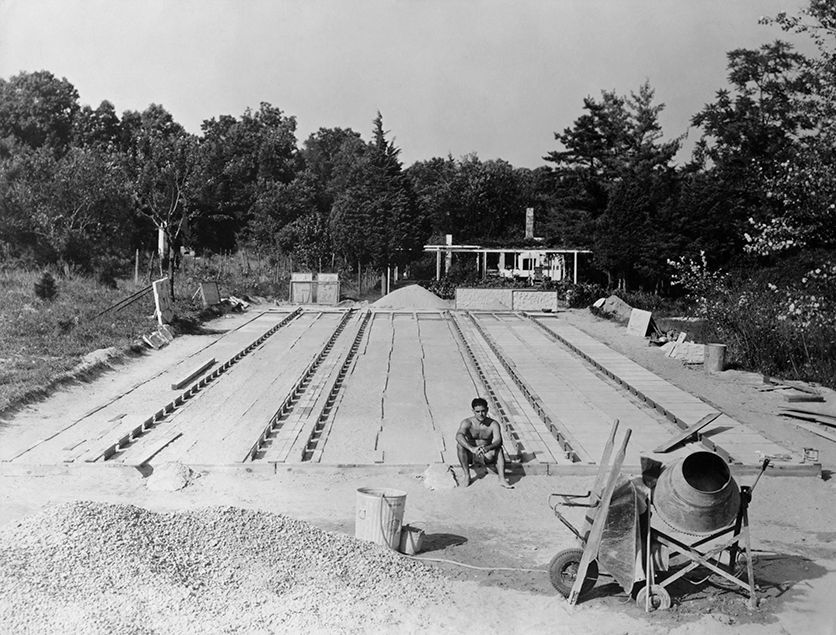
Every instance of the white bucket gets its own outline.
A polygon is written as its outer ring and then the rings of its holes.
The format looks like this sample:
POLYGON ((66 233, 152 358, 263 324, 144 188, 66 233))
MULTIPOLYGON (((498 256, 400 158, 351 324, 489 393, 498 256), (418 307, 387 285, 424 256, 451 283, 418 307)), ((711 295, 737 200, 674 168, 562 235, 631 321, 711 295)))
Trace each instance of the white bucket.
POLYGON ((722 372, 725 368, 725 361, 726 345, 717 343, 708 343, 704 345, 704 369, 708 372, 722 372))
POLYGON ((400 490, 384 488, 358 488, 356 495, 355 538, 370 541, 397 550, 400 543, 401 529, 405 508, 406 492, 400 490))

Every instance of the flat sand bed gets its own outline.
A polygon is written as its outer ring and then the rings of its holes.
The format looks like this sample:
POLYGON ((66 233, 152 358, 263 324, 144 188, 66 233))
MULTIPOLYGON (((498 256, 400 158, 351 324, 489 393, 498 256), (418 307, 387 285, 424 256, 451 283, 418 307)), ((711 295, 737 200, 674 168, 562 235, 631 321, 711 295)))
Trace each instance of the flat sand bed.
MULTIPOLYGON (((307 471, 279 467, 278 472, 197 468, 179 490, 151 487, 151 469, 58 466, 36 467, 6 462, 0 476, 0 525, 6 526, 45 507, 67 501, 88 500, 136 505, 154 511, 176 511, 223 505, 274 512, 305 520, 327 531, 353 535, 356 490, 361 487, 394 487, 407 492, 405 521, 421 526, 428 534, 423 558, 447 561, 434 563, 453 585, 448 598, 436 601, 419 617, 407 606, 387 618, 393 632, 455 632, 474 628, 490 632, 653 633, 835 633, 836 616, 831 590, 836 586, 836 488, 831 477, 836 462, 836 449, 777 415, 782 402, 780 395, 760 391, 760 377, 738 371, 708 374, 664 357, 644 340, 626 335, 624 327, 575 311, 560 313, 560 319, 594 336, 617 351, 796 453, 807 447, 819 448, 824 478, 774 478, 769 471, 757 486, 750 510, 752 544, 756 552, 755 575, 760 587, 761 608, 750 612, 742 595, 697 576, 676 593, 672 610, 645 615, 619 588, 603 579, 577 607, 569 607, 550 585, 545 569, 555 552, 575 544, 571 533, 559 523, 548 506, 549 495, 555 491, 584 492, 592 485, 593 476, 514 476, 515 490, 503 490, 489 473, 467 489, 428 489, 424 485, 423 470, 380 467, 341 469, 325 466, 307 471)), ((86 412, 100 395, 120 392, 112 385, 131 386, 183 359, 183 350, 171 346, 113 370, 92 383, 69 387, 43 402, 27 408, 0 430, 0 445, 26 427, 86 412)), ((424 361, 445 359, 444 329, 438 323, 399 321, 396 328, 420 330, 424 361)), ((474 384, 470 377, 456 388, 464 405, 451 419, 465 417, 474 384)), ((399 362, 416 374, 418 349, 410 348, 399 362)), ((226 322, 228 331, 250 318, 240 316, 226 322)), ((428 394, 450 408, 455 398, 428 394)), ((241 615, 236 629, 247 631, 247 615, 241 615)), ((579 525, 584 510, 578 509, 569 518, 579 525)), ((380 382, 371 381, 364 389, 373 391, 380 382)), ((829 403, 834 404, 833 394, 824 390, 829 403)), ((202 339, 192 353, 210 342, 202 339)), ((357 390, 356 400, 360 404, 364 390, 357 390)), ((739 482, 747 485, 752 478, 740 477, 739 482)), ((434 410, 430 425, 438 425, 434 410)))

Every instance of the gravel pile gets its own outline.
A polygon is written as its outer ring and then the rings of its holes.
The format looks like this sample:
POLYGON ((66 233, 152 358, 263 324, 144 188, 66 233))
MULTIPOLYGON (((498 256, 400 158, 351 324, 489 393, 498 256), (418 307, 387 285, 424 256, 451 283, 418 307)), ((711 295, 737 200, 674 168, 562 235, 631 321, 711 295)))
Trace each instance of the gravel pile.
POLYGON ((441 298, 429 291, 418 285, 408 285, 386 295, 374 302, 371 306, 377 308, 404 309, 443 309, 451 307, 451 303, 441 298))
POLYGON ((449 593, 448 583, 431 567, 405 558, 377 545, 320 530, 304 522, 270 513, 226 507, 218 507, 178 513, 153 513, 136 506, 81 502, 56 506, 0 529, 0 622, 3 632, 195 633, 240 631, 349 632, 386 630, 395 632, 401 619, 411 619, 449 593))

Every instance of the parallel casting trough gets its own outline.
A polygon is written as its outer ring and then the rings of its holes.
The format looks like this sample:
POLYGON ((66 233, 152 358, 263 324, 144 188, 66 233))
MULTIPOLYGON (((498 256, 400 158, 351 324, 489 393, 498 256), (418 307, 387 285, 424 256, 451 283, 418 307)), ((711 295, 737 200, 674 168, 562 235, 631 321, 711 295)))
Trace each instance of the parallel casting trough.
MULTIPOLYGON (((40 466, 139 466, 176 461, 197 467, 272 469, 326 466, 424 466, 430 463, 457 464, 454 434, 461 419, 469 415, 469 399, 478 394, 488 398, 493 416, 500 421, 512 469, 530 474, 593 473, 614 418, 634 430, 625 466, 637 470, 642 456, 654 456, 653 449, 716 409, 667 382, 551 314, 310 308, 268 310, 116 397, 65 421, 40 422, 37 430, 18 435, 14 443, 2 443, 11 431, 0 431, 0 471, 40 466), (190 380, 185 389, 170 390, 190 380)), ((699 443, 721 455, 735 473, 755 470, 762 456, 788 456, 790 452, 722 413, 700 433, 699 443)), ((786 475, 820 474, 820 465, 803 463, 800 456, 774 463, 786 475)), ((660 458, 668 462, 695 449, 686 443, 660 458)))

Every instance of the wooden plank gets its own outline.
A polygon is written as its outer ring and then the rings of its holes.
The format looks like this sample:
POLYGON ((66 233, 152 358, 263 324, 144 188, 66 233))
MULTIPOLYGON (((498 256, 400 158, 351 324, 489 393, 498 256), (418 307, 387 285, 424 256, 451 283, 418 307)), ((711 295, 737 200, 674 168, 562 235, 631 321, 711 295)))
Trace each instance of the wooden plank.
POLYGON ((171 384, 171 390, 178 390, 190 383, 197 377, 204 373, 210 367, 215 364, 215 358, 214 357, 205 361, 186 375, 185 377, 178 381, 171 384))
POLYGON ((704 416, 697 422, 654 449, 653 453, 665 453, 671 450, 678 445, 697 433, 703 428, 719 417, 721 413, 717 412, 713 412, 704 416))
POLYGON ((823 425, 830 427, 836 427, 836 419, 819 415, 795 412, 781 412, 780 415, 785 417, 789 417, 794 419, 798 419, 823 425))
POLYGON ((806 393, 796 395, 786 394, 784 397, 785 401, 792 403, 803 402, 825 402, 825 399, 819 394, 813 394, 804 392, 806 393))
POLYGON ((156 440, 153 445, 146 446, 142 454, 137 456, 133 457, 131 461, 125 463, 131 465, 139 466, 143 465, 152 459, 157 454, 173 442, 182 436, 182 430, 175 429, 167 432, 156 440))
POLYGON ((828 418, 836 420, 836 411, 826 411, 813 408, 796 408, 784 407, 781 413, 786 412, 799 413, 807 415, 815 415, 813 416, 828 418))
POLYGON ((834 442, 836 442, 836 434, 829 432, 814 424, 810 424, 799 421, 793 422, 795 426, 804 429, 816 435, 834 442))
POLYGON ((632 432, 628 427, 618 452, 615 457, 608 479, 599 503, 595 509, 595 516, 578 568, 576 579, 568 598, 568 603, 572 605, 576 604, 591 561, 597 558, 612 497, 625 458, 627 446, 632 432))
POLYGON ((820 393, 817 389, 807 386, 801 382, 786 380, 777 380, 767 375, 763 375, 763 379, 764 383, 770 385, 778 387, 789 387, 805 393, 816 395, 820 395, 820 393))

